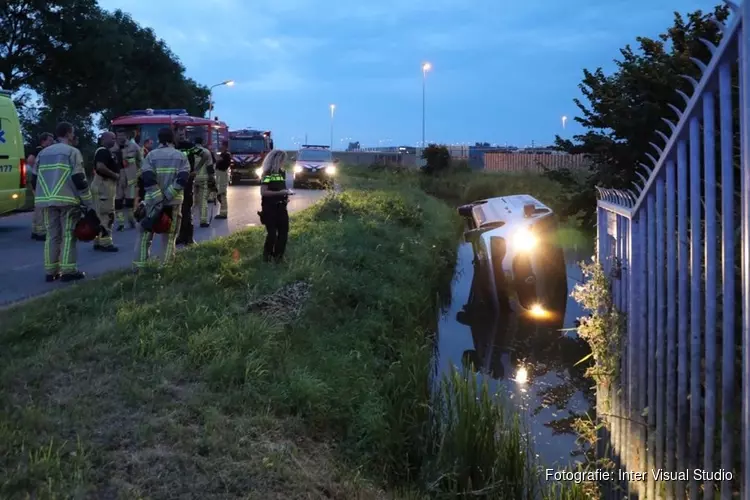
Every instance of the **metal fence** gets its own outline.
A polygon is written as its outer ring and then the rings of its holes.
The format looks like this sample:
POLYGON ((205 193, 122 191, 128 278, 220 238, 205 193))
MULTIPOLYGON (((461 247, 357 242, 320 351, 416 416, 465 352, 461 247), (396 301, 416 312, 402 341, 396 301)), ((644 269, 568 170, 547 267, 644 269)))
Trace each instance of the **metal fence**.
POLYGON ((695 90, 691 96, 680 93, 686 103, 684 111, 674 107, 678 123, 665 119, 671 131, 671 137, 657 131, 666 144, 653 146, 657 154, 633 191, 599 190, 598 213, 597 259, 611 277, 615 306, 626 314, 628 326, 619 380, 606 394, 599 392, 600 405, 608 401, 606 437, 617 469, 647 472, 644 482, 612 481, 605 490, 612 496, 619 485, 629 490, 632 498, 729 499, 741 488, 740 498, 750 499, 750 413, 750 164, 750 27, 750 0, 740 5, 727 2, 733 12, 718 48, 705 41, 713 55, 707 66, 695 59, 703 74, 700 81, 691 80, 695 90), (659 482, 651 472, 658 471, 689 471, 688 477, 659 482), (692 471, 704 470, 709 476, 697 477, 692 471), (724 476, 712 475, 723 470, 724 476))

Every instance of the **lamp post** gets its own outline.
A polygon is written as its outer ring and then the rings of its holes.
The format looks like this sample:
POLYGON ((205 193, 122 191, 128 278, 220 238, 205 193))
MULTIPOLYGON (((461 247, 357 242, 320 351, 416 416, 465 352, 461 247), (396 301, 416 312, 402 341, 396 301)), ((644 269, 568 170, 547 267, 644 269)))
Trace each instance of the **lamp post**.
POLYGON ((425 144, 425 105, 426 101, 425 97, 426 91, 426 76, 427 72, 431 70, 432 66, 430 62, 425 62, 422 66, 423 77, 422 94, 422 136, 421 145, 424 150, 425 144))
POLYGON ((335 104, 330 104, 330 148, 332 152, 333 150, 333 128, 334 114, 336 106, 335 104))
POLYGON ((235 82, 232 80, 227 80, 220 83, 213 85, 209 88, 209 103, 208 118, 210 118, 213 110, 213 101, 212 97, 213 93, 213 88, 221 86, 233 86, 235 82))

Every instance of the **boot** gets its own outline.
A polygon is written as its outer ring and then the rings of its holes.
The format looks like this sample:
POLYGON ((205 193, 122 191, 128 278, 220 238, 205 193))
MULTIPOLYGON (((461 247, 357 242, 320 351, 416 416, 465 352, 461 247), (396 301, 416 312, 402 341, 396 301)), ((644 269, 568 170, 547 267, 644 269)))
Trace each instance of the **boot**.
POLYGON ((57 280, 61 277, 60 273, 55 273, 51 274, 47 274, 46 277, 46 282, 53 282, 57 280))
POLYGON ((85 272, 79 271, 74 271, 76 272, 63 274, 60 279, 64 282, 77 281, 85 278, 86 276, 85 272))

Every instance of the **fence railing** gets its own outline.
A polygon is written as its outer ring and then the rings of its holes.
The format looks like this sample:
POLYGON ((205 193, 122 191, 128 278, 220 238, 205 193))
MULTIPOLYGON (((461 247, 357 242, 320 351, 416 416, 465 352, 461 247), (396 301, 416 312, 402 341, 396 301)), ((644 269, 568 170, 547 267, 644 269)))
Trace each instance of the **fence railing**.
POLYGON ((703 72, 699 82, 689 78, 695 89, 691 96, 679 92, 687 104, 683 110, 673 106, 679 122, 664 119, 671 131, 670 137, 657 130, 665 144, 652 144, 659 157, 650 156, 653 165, 643 165, 642 184, 629 191, 599 189, 597 258, 611 278, 615 306, 626 315, 628 326, 618 383, 599 393, 601 411, 606 414, 609 454, 618 469, 647 472, 645 481, 613 481, 606 488, 608 494, 623 498, 622 487, 636 498, 722 499, 750 497, 750 204, 750 26, 750 0, 740 5, 727 1, 733 13, 727 25, 720 25, 723 37, 718 47, 704 41, 713 54, 709 64, 694 60, 703 72), (687 470, 689 475, 654 478, 653 470, 675 473, 687 470))

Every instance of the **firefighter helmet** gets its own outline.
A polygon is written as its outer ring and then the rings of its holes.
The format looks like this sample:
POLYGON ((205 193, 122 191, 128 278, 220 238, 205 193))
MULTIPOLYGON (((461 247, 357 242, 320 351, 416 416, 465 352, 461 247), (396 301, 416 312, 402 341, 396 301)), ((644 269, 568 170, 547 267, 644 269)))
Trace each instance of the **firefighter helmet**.
POLYGON ((81 241, 88 242, 94 240, 99 233, 100 227, 100 222, 94 211, 89 211, 77 222, 74 228, 74 234, 77 239, 81 241))
POLYGON ((166 233, 170 230, 172 223, 172 219, 169 214, 163 211, 156 217, 152 226, 152 231, 157 234, 161 234, 166 233))

